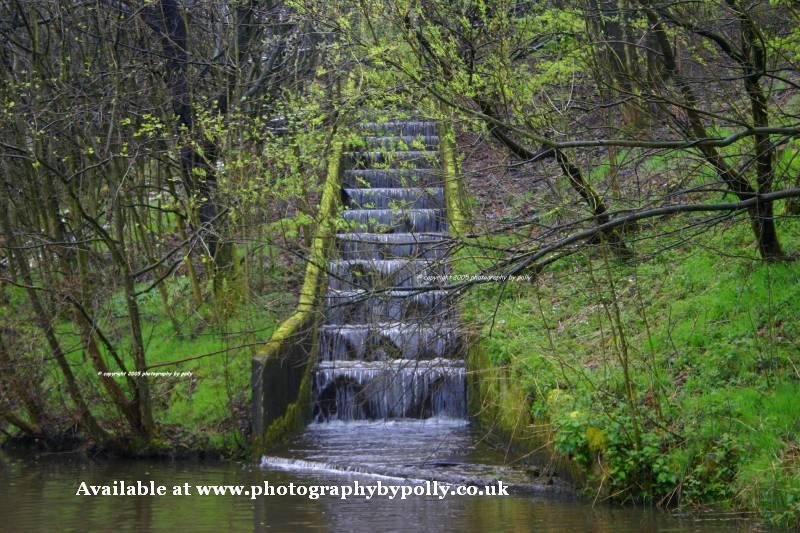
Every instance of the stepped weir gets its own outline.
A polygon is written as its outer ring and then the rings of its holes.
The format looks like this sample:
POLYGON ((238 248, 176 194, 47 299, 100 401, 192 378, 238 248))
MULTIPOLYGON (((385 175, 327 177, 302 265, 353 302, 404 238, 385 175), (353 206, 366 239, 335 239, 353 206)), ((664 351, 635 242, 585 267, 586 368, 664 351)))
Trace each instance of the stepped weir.
POLYGON ((335 250, 328 266, 329 278, 325 302, 325 323, 320 327, 318 363, 312 372, 313 419, 318 422, 363 420, 416 419, 435 417, 462 418, 466 416, 465 367, 458 328, 448 293, 438 287, 445 283, 449 244, 442 175, 439 166, 439 140, 435 123, 415 121, 363 124, 365 147, 348 153, 344 161, 342 196, 344 227, 335 237, 335 250))
POLYGON ((465 345, 451 291, 445 289, 453 245, 448 221, 459 224, 445 208, 452 199, 444 194, 451 191, 447 143, 440 144, 436 123, 423 120, 363 124, 364 144, 342 156, 342 169, 335 174, 341 187, 327 189, 327 198, 343 207, 335 235, 331 227, 324 294, 314 313, 307 312, 286 321, 299 333, 293 337, 284 336, 280 345, 282 357, 263 358, 254 367, 254 433, 263 435, 268 421, 290 436, 260 458, 264 469, 301 472, 321 480, 340 475, 377 476, 417 483, 426 480, 486 486, 500 479, 518 491, 555 491, 552 478, 533 481, 529 471, 507 465, 507 452, 498 452, 485 445, 485 435, 468 422, 465 345), (321 306, 323 313, 321 322, 316 311, 321 306))

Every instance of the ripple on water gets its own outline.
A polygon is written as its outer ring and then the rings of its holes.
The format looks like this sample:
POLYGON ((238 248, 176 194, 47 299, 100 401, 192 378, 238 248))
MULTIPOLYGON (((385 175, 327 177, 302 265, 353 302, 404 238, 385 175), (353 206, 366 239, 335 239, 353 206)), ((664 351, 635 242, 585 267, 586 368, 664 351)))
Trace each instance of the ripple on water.
POLYGON ((511 486, 515 492, 544 492, 563 495, 571 493, 568 485, 556 477, 540 474, 544 469, 513 461, 481 444, 482 439, 467 420, 437 417, 421 420, 415 419, 313 423, 280 454, 262 458, 262 466, 266 468, 312 472, 316 470, 330 474, 384 476, 413 480, 435 480, 454 483, 489 485, 499 480, 511 486))

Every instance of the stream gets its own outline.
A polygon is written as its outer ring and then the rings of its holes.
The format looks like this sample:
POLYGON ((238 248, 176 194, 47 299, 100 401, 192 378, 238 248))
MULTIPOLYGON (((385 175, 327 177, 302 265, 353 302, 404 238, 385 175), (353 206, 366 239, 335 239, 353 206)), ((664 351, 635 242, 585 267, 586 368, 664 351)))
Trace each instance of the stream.
POLYGON ((468 424, 436 419, 424 423, 348 423, 348 433, 343 433, 337 423, 313 424, 281 453, 280 459, 265 459, 263 465, 233 462, 88 460, 73 454, 0 454, 0 531, 17 532, 84 531, 288 531, 506 531, 569 532, 686 531, 701 532, 754 531, 754 525, 733 515, 711 514, 678 517, 653 509, 611 507, 575 497, 560 479, 503 464, 503 455, 483 445, 468 424), (501 480, 511 485, 510 496, 449 496, 445 498, 418 496, 401 499, 323 496, 315 500, 302 496, 264 496, 253 499, 243 496, 75 496, 81 482, 108 485, 119 479, 132 484, 139 480, 165 485, 264 485, 289 485, 349 484, 356 480, 363 484, 401 484, 400 480, 425 478, 471 482, 501 480), (524 479, 535 479, 524 491, 515 485, 524 479))

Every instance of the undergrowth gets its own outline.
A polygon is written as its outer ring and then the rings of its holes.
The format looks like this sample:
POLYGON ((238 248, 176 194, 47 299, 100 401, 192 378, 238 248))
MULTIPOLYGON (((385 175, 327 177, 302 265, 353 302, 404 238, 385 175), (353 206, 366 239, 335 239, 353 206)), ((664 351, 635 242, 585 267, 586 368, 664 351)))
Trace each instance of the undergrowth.
MULTIPOLYGON (((480 344, 496 366, 506 366, 527 394, 532 415, 551 424, 554 450, 583 467, 598 498, 672 506, 694 507, 707 505, 738 510, 759 510, 769 521, 783 526, 800 524, 800 413, 795 406, 800 393, 800 261, 764 263, 756 256, 748 223, 742 218, 724 221, 687 239, 687 232, 678 230, 672 238, 633 239, 634 259, 619 259, 602 247, 589 248, 549 267, 530 283, 492 283, 472 288, 462 302, 465 318, 480 328, 480 344)), ((780 227, 786 250, 800 250, 800 222, 785 218, 780 227)), ((491 260, 465 262, 456 267, 468 272, 491 260)), ((674 220, 665 223, 676 230, 686 221, 674 220)))

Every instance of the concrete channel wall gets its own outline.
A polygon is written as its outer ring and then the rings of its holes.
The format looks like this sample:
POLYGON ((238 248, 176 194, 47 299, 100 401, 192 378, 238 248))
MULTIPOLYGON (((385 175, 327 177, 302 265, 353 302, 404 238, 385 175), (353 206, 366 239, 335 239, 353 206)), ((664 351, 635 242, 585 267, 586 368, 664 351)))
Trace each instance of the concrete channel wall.
POLYGON ((307 265, 303 284, 296 311, 275 330, 265 350, 253 359, 251 379, 252 395, 252 429, 251 449, 256 455, 273 446, 294 432, 302 429, 309 419, 311 410, 310 371, 315 363, 317 331, 320 319, 319 312, 319 303, 325 284, 324 268, 336 229, 335 222, 341 199, 341 166, 343 147, 341 140, 335 140, 328 158, 326 179, 320 204, 319 223, 307 265))

